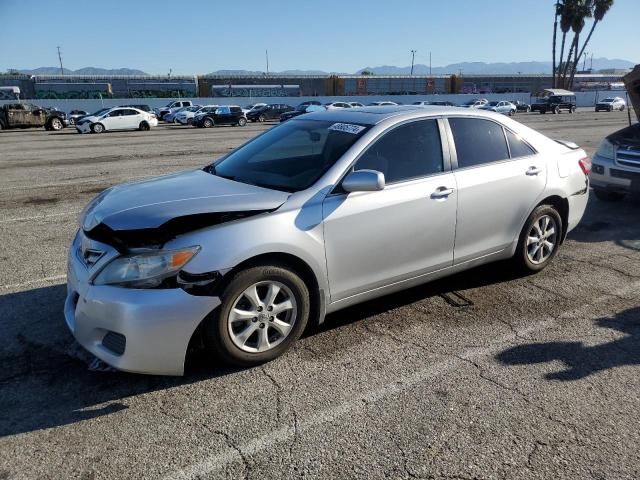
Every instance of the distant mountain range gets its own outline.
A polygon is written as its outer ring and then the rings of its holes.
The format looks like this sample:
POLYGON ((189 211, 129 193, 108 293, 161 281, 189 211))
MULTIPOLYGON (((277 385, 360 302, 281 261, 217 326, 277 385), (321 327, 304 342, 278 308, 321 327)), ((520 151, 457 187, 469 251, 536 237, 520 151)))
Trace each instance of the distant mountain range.
MULTIPOLYGON (((64 74, 67 75, 149 75, 145 72, 137 69, 124 68, 114 69, 108 69, 92 67, 86 67, 76 70, 64 69, 64 74)), ((33 75, 60 75, 60 67, 40 67, 35 69, 23 69, 17 70, 21 73, 33 75)))
MULTIPOLYGON (((448 74, 475 74, 540 74, 549 73, 552 68, 551 62, 532 61, 530 62, 493 63, 479 62, 464 62, 432 67, 431 73, 435 75, 448 74)), ((70 75, 149 75, 143 71, 129 68, 108 69, 92 67, 86 67, 76 70, 65 69, 64 73, 70 75)), ((631 69, 635 65, 631 61, 620 59, 594 58, 592 63, 594 71, 605 69, 631 69)), ((355 74, 360 74, 365 71, 378 75, 408 75, 412 71, 410 66, 401 67, 384 65, 385 66, 368 67, 358 70, 355 74)), ((222 69, 210 73, 210 75, 223 75, 227 76, 240 75, 264 75, 263 71, 235 69, 222 69)), ((57 75, 61 70, 57 67, 42 67, 34 69, 22 69, 17 71, 21 73, 35 75, 57 75)), ((271 75, 326 75, 330 73, 320 70, 287 70, 276 72, 270 72, 271 75)), ((414 68, 414 75, 426 75, 430 74, 428 65, 416 64, 414 68)), ((591 58, 586 63, 587 68, 591 66, 591 58)))

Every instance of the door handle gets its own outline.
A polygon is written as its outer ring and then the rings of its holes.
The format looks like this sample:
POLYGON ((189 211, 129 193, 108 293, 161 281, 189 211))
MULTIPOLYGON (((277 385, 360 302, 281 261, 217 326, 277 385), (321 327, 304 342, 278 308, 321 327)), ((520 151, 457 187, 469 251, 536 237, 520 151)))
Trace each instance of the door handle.
POLYGON ((446 198, 454 192, 454 190, 455 189, 442 186, 436 189, 431 195, 432 200, 433 199, 441 199, 446 198))
POLYGON ((526 175, 530 176, 534 176, 537 175, 542 172, 542 169, 535 166, 530 166, 526 172, 526 175))

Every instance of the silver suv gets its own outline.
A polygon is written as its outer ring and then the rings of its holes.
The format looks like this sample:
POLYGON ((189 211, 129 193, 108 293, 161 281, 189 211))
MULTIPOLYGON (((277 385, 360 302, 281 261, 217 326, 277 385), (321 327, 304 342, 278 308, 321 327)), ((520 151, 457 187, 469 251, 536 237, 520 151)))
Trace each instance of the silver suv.
POLYGON ((606 201, 614 201, 622 199, 627 193, 640 193, 640 124, 635 124, 609 135, 602 141, 593 160, 593 167, 590 176, 592 187, 597 198, 606 201))
POLYGON ((323 321, 326 313, 495 260, 513 258, 514 268, 536 272, 550 263, 568 232, 580 221, 587 203, 589 160, 581 149, 560 144, 504 116, 490 112, 443 107, 390 106, 308 113, 274 127, 204 168, 113 187, 99 194, 85 209, 68 257, 68 293, 65 305, 66 322, 78 341, 95 355, 120 370, 161 374, 182 374, 189 340, 201 334, 213 353, 231 364, 249 366, 266 362, 284 353, 309 325, 323 321))

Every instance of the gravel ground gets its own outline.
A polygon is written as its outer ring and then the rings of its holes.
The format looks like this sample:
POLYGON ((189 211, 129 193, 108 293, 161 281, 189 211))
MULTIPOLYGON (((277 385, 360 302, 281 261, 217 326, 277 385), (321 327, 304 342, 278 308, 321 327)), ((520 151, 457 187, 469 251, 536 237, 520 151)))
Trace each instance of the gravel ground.
MULTIPOLYGON (((9 131, 0 133, 0 334, 0 479, 227 478, 268 479, 298 478, 605 479, 640 479, 640 202, 629 199, 610 205, 591 197, 587 213, 550 267, 536 276, 516 277, 505 264, 488 265, 447 279, 376 300, 330 315, 323 326, 313 330, 283 357, 258 369, 232 370, 213 363, 204 353, 192 359, 187 376, 175 378, 92 371, 88 366, 92 358, 79 347, 68 332, 62 314, 66 251, 83 205, 101 189, 122 181, 203 165, 266 128, 252 124, 244 128, 195 129, 165 124, 151 131, 78 136, 72 128, 56 133, 41 131, 9 131)), ((515 118, 552 137, 576 141, 592 155, 602 137, 626 125, 626 113, 598 113, 582 109, 575 115, 520 114, 515 118)))

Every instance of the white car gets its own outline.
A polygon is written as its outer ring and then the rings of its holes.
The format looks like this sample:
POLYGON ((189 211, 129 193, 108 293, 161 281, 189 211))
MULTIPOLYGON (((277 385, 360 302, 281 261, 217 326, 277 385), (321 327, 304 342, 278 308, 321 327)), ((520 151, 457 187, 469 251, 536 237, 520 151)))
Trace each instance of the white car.
POLYGON ((467 102, 461 105, 461 107, 467 108, 478 109, 489 103, 487 99, 481 98, 479 99, 474 99, 467 102))
POLYGON ((504 114, 511 116, 515 114, 518 108, 512 103, 508 101, 492 101, 478 108, 486 110, 504 114))
POLYGON ((415 101, 417 102, 413 102, 412 105, 419 106, 427 106, 431 105, 431 102, 429 101, 415 101))
POLYGON ((191 124, 195 116, 199 113, 203 112, 205 108, 217 108, 217 105, 211 105, 201 106, 199 105, 197 106, 188 107, 182 110, 175 114, 174 119, 175 122, 180 124, 185 125, 191 124))
POLYGON ((595 112, 604 111, 609 111, 618 110, 623 111, 626 107, 626 102, 623 98, 619 97, 608 97, 604 99, 597 102, 595 106, 595 112))
POLYGON ((399 104, 398 103, 390 101, 376 101, 371 103, 367 105, 370 106, 396 106, 399 104))
POLYGON ((359 102, 346 102, 353 108, 355 108, 364 107, 365 105, 359 102))
POLYGON ((252 104, 245 106, 242 110, 245 115, 253 111, 263 107, 267 105, 266 103, 255 103, 257 104, 252 104))
POLYGON ((351 108, 353 107, 349 104, 351 103, 343 102, 331 102, 324 104, 324 106, 327 110, 340 109, 344 109, 351 108))
POLYGON ((76 123, 76 128, 79 133, 102 133, 105 131, 130 130, 135 130, 148 131, 152 127, 157 126, 158 120, 154 115, 135 108, 127 107, 117 107, 104 111, 102 110, 83 118, 76 123))

